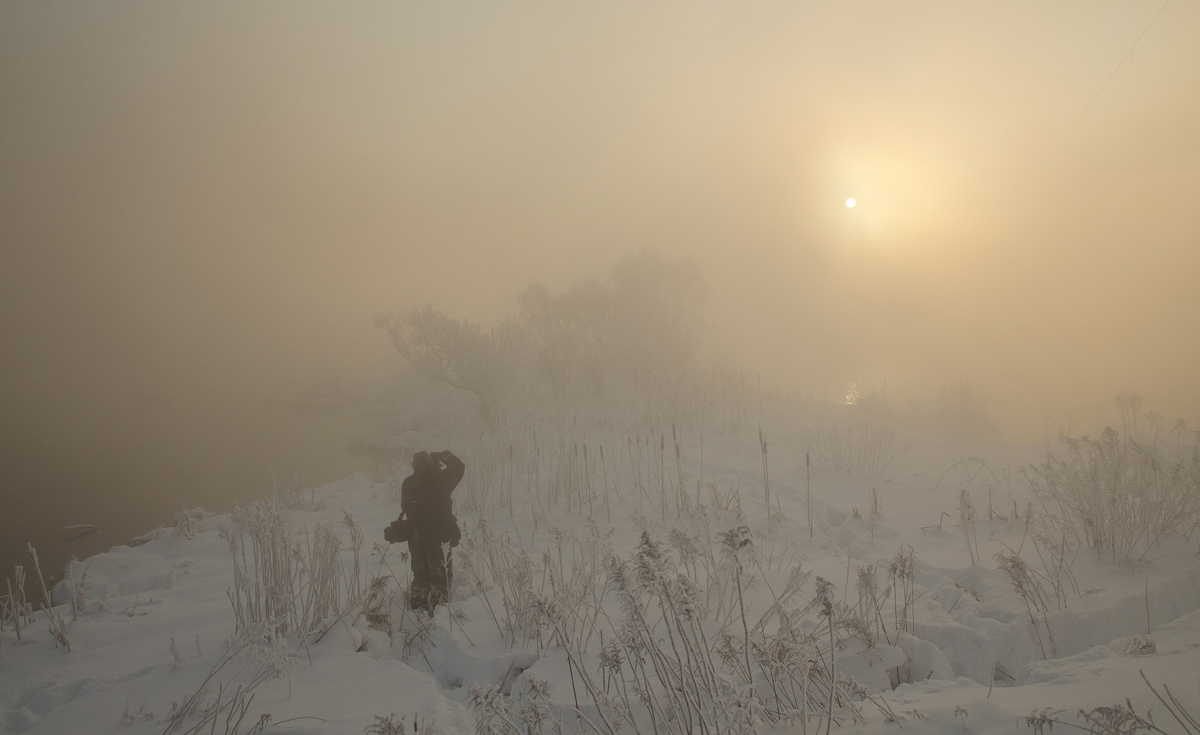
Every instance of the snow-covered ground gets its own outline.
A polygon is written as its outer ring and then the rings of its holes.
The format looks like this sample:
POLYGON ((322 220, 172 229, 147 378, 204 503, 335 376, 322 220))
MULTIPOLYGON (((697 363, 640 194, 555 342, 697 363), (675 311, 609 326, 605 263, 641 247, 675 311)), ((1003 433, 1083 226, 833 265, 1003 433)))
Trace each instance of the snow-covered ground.
POLYGON ((10 620, 0 634, 0 729, 7 733, 161 733, 183 709, 180 732, 385 733, 397 722, 443 733, 522 732, 539 710, 547 732, 559 717, 567 732, 695 731, 824 732, 830 672, 837 683, 833 728, 856 732, 1012 732, 1038 729, 1037 715, 1088 728, 1078 711, 1128 703, 1168 733, 1186 733, 1143 679, 1200 715, 1200 568, 1195 537, 1174 534, 1147 553, 1103 555, 1089 548, 1067 549, 1056 576, 1053 550, 1027 514, 1035 498, 1022 468, 1044 461, 1046 447, 991 446, 890 431, 849 415, 837 417, 790 403, 747 418, 744 406, 708 410, 706 423, 662 424, 653 432, 612 421, 530 420, 491 431, 474 428, 446 432, 432 449, 450 448, 467 462, 469 472, 455 495, 465 541, 455 552, 454 600, 430 618, 404 609, 405 546, 383 544, 383 528, 398 515, 397 485, 358 474, 319 488, 279 494, 275 508, 220 515, 194 510, 133 546, 121 546, 75 564, 53 595, 71 651, 58 644, 42 611, 18 634, 10 620), (253 532, 268 515, 289 527, 292 590, 256 588, 253 532), (336 591, 317 592, 319 540, 332 529, 338 538, 336 591), (247 609, 256 593, 282 601, 305 626, 258 620, 247 609), (636 692, 640 684, 665 712, 673 701, 697 701, 695 720, 652 720, 636 692), (661 653, 636 648, 631 611, 643 613, 646 637, 661 653), (1014 588, 1014 551, 1027 566, 1027 603, 1014 588), (231 539, 238 541, 242 592, 237 594, 231 539), (657 593, 688 609, 674 614, 655 604, 657 593))

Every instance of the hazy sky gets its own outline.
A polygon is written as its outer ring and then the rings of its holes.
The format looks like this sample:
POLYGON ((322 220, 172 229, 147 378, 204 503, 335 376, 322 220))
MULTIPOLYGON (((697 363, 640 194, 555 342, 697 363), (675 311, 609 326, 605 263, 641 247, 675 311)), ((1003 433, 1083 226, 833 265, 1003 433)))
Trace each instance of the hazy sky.
POLYGON ((486 322, 515 309, 514 295, 532 278, 558 288, 605 272, 616 259, 643 246, 698 259, 715 286, 710 341, 771 381, 804 393, 840 392, 851 378, 888 386, 893 397, 932 395, 937 385, 966 377, 1015 426, 1110 410, 1119 390, 1137 390, 1168 419, 1200 416, 1200 4, 1171 1, 1125 59, 1162 2, 792 2, 769 3, 173 3, 5 2, 0 5, 0 404, 9 432, 26 432, 33 415, 81 425, 84 436, 101 436, 133 406, 207 395, 249 396, 334 375, 367 375, 396 358, 370 316, 432 302, 453 314, 486 322))

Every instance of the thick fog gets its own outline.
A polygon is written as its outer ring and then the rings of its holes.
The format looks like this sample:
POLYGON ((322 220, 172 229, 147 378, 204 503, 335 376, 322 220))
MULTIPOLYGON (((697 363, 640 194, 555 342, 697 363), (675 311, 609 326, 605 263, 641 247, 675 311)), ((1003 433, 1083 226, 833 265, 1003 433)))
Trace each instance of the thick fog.
POLYGON ((360 419, 295 412, 295 395, 382 374, 399 359, 370 317, 432 303, 450 314, 487 324, 516 311, 515 294, 533 280, 555 289, 605 274, 615 261, 642 248, 697 261, 712 283, 705 357, 729 357, 769 385, 819 400, 841 400, 850 384, 882 389, 900 406, 966 380, 1013 439, 1116 421, 1115 394, 1135 390, 1169 422, 1200 417, 1200 288, 1200 5, 1151 2, 984 3, 500 4, 467 2, 357 5, 302 3, 5 3, 0 9, 0 407, 6 555, 21 547, 18 529, 100 521, 115 540, 146 529, 130 509, 206 497, 228 502, 307 461, 330 477, 354 466, 343 444, 360 419), (45 506, 62 514, 32 522, 45 506))

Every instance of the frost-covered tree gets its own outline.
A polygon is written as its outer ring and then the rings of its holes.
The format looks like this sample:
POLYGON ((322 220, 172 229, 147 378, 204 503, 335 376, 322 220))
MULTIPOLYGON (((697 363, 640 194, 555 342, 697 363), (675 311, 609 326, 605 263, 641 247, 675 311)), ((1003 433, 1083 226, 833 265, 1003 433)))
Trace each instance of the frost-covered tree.
POLYGON ((401 316, 391 313, 376 315, 374 324, 387 332, 395 349, 412 367, 425 376, 474 393, 480 401, 481 417, 490 422, 495 416, 500 403, 515 387, 519 375, 523 340, 520 327, 508 319, 486 333, 479 324, 450 317, 429 305, 401 316))
POLYGON ((593 279, 554 296, 542 283, 532 283, 518 295, 521 322, 526 327, 537 365, 556 393, 560 393, 571 385, 583 382, 598 392, 602 392, 606 377, 612 368, 613 317, 615 304, 614 293, 593 279))
POLYGON ((615 343, 619 351, 617 357, 623 369, 640 379, 651 379, 669 372, 694 356, 700 345, 705 307, 710 297, 710 287, 697 263, 683 258, 672 259, 648 250, 643 250, 618 262, 612 271, 614 309, 613 326, 619 338, 615 343))
POLYGON ((602 394, 608 380, 617 374, 638 383, 653 382, 693 358, 700 344, 704 309, 711 291, 697 264, 685 259, 671 259, 645 249, 616 263, 607 284, 591 279, 555 295, 540 283, 530 284, 518 297, 521 321, 526 327, 540 370, 558 392, 570 385, 583 384, 602 394))
POLYGON ((479 399, 483 418, 492 421, 505 397, 542 379, 556 396, 579 390, 603 396, 610 381, 618 377, 636 385, 653 385, 693 357, 698 349, 709 287, 697 265, 685 259, 670 259, 645 249, 616 263, 607 282, 590 279, 555 295, 543 284, 531 283, 517 297, 520 317, 505 319, 487 332, 477 323, 452 318, 431 305, 400 315, 389 313, 375 316, 375 324, 387 332, 396 351, 422 375, 474 393, 479 399))
POLYGON ((564 296, 551 294, 545 285, 531 282, 517 297, 522 323, 526 325, 534 349, 536 365, 557 393, 568 385, 579 360, 579 345, 575 316, 564 303, 564 296))

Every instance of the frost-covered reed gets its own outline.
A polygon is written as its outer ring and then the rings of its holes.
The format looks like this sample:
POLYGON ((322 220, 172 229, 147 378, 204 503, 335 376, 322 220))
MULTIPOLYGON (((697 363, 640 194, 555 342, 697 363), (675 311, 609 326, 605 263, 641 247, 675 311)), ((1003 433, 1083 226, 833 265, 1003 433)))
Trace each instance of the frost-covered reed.
MULTIPOLYGON (((646 529, 630 556, 613 553, 608 535, 594 522, 578 532, 550 530, 551 545, 539 557, 525 549, 519 537, 499 532, 483 521, 465 536, 460 559, 468 595, 479 596, 505 645, 560 649, 566 654, 577 718, 586 731, 612 735, 621 731, 672 733, 747 733, 759 723, 791 723, 802 730, 862 719, 862 703, 872 701, 860 687, 836 673, 833 651, 853 637, 873 642, 911 624, 913 555, 902 551, 889 571, 904 599, 888 625, 882 615, 888 595, 876 584, 859 603, 869 617, 834 601, 830 582, 806 598, 809 574, 793 564, 784 587, 772 592, 764 570, 770 564, 746 525, 717 532, 703 516, 691 515, 689 524, 673 526, 665 542, 646 529), (750 611, 746 591, 766 585, 774 602, 756 613, 750 611), (861 621, 868 619, 872 630, 864 636, 861 621)), ((472 702, 482 733, 524 733, 531 722, 492 687, 472 690, 472 702)))
POLYGON ((895 434, 891 431, 865 424, 843 427, 835 421, 818 427, 809 442, 807 450, 813 465, 819 468, 854 474, 873 476, 882 474, 888 466, 900 453, 895 447, 895 434))
POLYGON ((311 532, 293 533, 291 514, 287 508, 271 499, 264 499, 244 508, 234 508, 220 532, 228 542, 233 556, 233 585, 228 592, 239 630, 260 624, 271 624, 278 635, 307 634, 343 610, 343 600, 361 601, 364 592, 362 588, 360 554, 364 538, 348 515, 344 521, 349 531, 353 562, 349 570, 344 568, 340 553, 341 541, 332 523, 318 523, 311 532))

